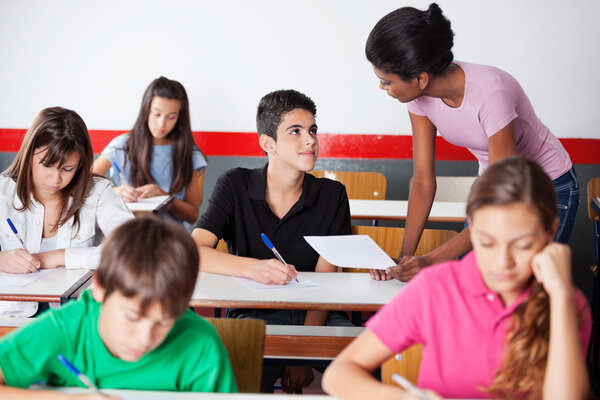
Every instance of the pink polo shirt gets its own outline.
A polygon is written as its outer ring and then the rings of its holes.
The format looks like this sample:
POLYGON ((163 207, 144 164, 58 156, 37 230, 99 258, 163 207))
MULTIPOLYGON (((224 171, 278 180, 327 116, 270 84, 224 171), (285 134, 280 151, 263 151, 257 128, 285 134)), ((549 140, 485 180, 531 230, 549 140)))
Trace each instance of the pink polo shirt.
MULTIPOLYGON (((531 289, 526 290, 515 304, 505 308, 499 296, 484 284, 473 252, 469 252, 462 260, 443 263, 420 272, 398 295, 367 322, 367 327, 394 353, 400 352, 414 344, 423 343, 422 358, 418 381, 420 387, 434 390, 443 397, 468 398, 488 398, 488 394, 479 388, 488 387, 501 363, 503 355, 503 344, 507 324, 514 309, 528 296, 531 289)), ((579 332, 584 354, 588 347, 591 331, 591 314, 582 293, 576 291, 576 303, 579 310, 586 308, 579 332)))
POLYGON ((516 79, 506 72, 494 67, 455 61, 465 73, 465 84, 463 101, 458 108, 449 107, 439 98, 422 96, 408 103, 408 111, 417 115, 426 116, 435 125, 441 136, 449 142, 458 146, 467 148, 479 161, 479 175, 487 168, 489 163, 489 138, 513 121, 514 123, 517 154, 524 156, 536 161, 553 180, 565 173, 572 167, 570 157, 560 142, 537 116, 526 94, 516 79))

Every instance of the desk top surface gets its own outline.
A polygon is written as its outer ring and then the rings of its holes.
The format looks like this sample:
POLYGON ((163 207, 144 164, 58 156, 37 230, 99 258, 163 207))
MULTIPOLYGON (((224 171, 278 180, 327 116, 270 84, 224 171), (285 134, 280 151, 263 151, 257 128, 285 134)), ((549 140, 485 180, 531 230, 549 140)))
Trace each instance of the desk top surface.
MULTIPOLYGON (((408 207, 408 200, 367 200, 349 199, 351 218, 364 219, 377 219, 400 220, 406 219, 408 207)), ((432 221, 461 222, 466 218, 466 202, 434 202, 427 220, 432 221)))
POLYGON ((50 273, 25 286, 0 286, 0 300, 33 301, 38 301, 59 302, 61 296, 70 295, 69 292, 78 289, 84 281, 87 281, 93 272, 87 269, 74 269, 70 270, 60 266, 50 273))
POLYGON ((373 281, 368 273, 354 273, 336 272, 330 273, 308 272, 299 273, 318 284, 318 287, 268 289, 264 290, 253 290, 247 287, 234 277, 201 272, 198 279, 191 303, 192 306, 213 307, 258 308, 289 309, 313 309, 375 311, 392 299, 405 284, 396 280, 384 281, 373 281))

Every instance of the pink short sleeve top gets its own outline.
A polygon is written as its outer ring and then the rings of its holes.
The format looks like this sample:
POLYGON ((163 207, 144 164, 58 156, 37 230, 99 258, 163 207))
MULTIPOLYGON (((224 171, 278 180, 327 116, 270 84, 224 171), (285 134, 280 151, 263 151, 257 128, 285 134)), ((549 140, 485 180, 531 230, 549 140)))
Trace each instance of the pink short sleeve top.
POLYGON ((537 161, 553 180, 565 173, 572 167, 570 157, 560 142, 541 121, 537 116, 526 94, 516 79, 506 72, 494 67, 454 61, 465 73, 465 85, 463 101, 458 108, 449 107, 439 98, 422 96, 408 103, 408 111, 416 115, 427 116, 436 127, 440 135, 449 142, 458 146, 467 148, 479 160, 479 175, 486 169, 489 163, 489 138, 514 120, 517 153, 537 161))
MULTIPOLYGON (((457 398, 485 398, 490 396, 482 388, 488 388, 501 363, 503 355, 503 342, 509 320, 514 310, 529 295, 531 288, 527 289, 515 303, 506 308, 496 293, 487 288, 481 276, 473 252, 469 252, 462 260, 443 263, 420 272, 398 295, 367 322, 367 326, 392 352, 397 353, 415 344, 423 343, 422 358, 418 381, 419 386, 434 390, 444 397, 457 398)), ((584 316, 580 324, 579 333, 584 355, 589 344, 591 329, 591 314, 582 293, 576 291, 576 305, 584 316)))

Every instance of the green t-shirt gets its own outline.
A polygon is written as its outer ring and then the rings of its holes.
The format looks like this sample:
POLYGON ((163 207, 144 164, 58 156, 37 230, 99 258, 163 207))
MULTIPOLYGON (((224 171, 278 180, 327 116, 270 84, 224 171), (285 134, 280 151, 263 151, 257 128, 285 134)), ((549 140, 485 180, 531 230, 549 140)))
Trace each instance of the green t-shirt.
POLYGON ((188 310, 179 318, 165 339, 158 347, 135 362, 124 361, 111 355, 98 334, 97 323, 101 304, 95 301, 89 290, 84 292, 79 301, 73 302, 58 310, 51 310, 34 322, 0 339, 0 369, 7 385, 26 388, 33 383, 43 381, 52 386, 84 386, 57 359, 57 354, 62 354, 77 368, 100 388, 170 391, 221 392, 237 392, 236 384, 225 349, 212 325, 188 310))

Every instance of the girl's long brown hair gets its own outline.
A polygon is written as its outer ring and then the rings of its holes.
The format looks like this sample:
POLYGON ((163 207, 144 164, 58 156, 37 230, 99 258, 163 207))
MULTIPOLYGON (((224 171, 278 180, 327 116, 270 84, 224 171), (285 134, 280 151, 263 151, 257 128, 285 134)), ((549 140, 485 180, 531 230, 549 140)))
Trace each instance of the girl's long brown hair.
POLYGON ((75 226, 79 227, 79 211, 89 191, 92 176, 93 150, 87 127, 81 117, 74 111, 59 107, 45 108, 40 112, 25 135, 22 145, 15 159, 3 174, 12 178, 16 183, 16 193, 23 206, 17 210, 22 212, 31 206, 31 194, 39 201, 36 195, 32 174, 33 154, 47 147, 47 152, 41 163, 46 167, 55 166, 60 167, 74 151, 81 156, 75 173, 71 181, 61 192, 61 209, 55 230, 64 224, 73 216, 75 226))
POLYGON ((178 82, 161 76, 153 81, 148 87, 144 93, 139 114, 130 135, 125 149, 126 159, 130 164, 131 177, 130 175, 131 184, 136 187, 155 182, 150 171, 152 160, 152 154, 153 138, 148 127, 148 120, 152 100, 156 96, 180 101, 181 105, 176 125, 168 135, 173 144, 172 151, 172 178, 169 192, 173 194, 183 190, 193 177, 193 169, 192 154, 195 148, 199 150, 193 139, 190 119, 188 98, 184 87, 178 82))
MULTIPOLYGON (((549 341, 549 315, 550 311, 549 298, 542 285, 534 281, 532 290, 527 299, 515 309, 507 328, 503 361, 488 390, 494 397, 505 399, 538 399, 543 397, 542 391, 548 355, 549 341)), ((467 204, 467 215, 471 218, 476 210, 489 205, 505 205, 517 202, 521 202, 538 215, 546 232, 551 232, 558 213, 556 197, 553 183, 540 166, 533 161, 515 155, 493 164, 479 177, 472 187, 467 204)))

